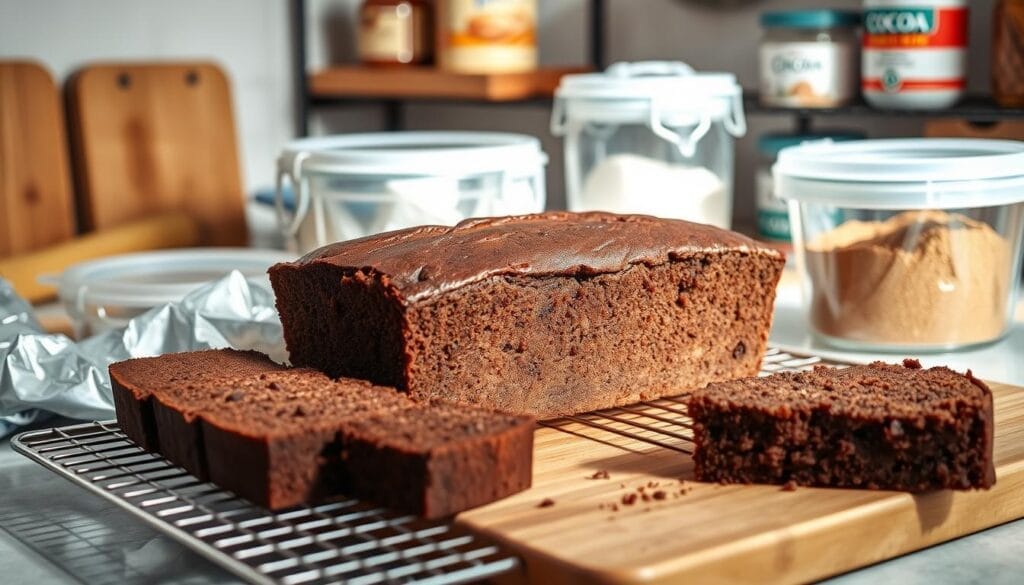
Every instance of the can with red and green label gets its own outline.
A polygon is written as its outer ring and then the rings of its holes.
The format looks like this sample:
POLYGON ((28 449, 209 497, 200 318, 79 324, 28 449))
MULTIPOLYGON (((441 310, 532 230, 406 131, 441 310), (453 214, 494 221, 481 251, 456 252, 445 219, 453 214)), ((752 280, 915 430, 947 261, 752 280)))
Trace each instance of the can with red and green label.
POLYGON ((968 39, 968 0, 865 0, 862 64, 862 91, 866 100, 874 107, 912 109, 939 109, 951 106, 961 98, 966 88, 966 58, 968 39))

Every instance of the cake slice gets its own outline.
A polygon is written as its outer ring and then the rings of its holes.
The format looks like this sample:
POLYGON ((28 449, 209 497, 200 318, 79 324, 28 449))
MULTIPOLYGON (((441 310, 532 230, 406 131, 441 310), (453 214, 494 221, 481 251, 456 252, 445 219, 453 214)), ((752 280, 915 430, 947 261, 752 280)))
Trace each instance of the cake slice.
POLYGON ((424 226, 329 245, 294 262, 275 265, 269 271, 292 363, 318 369, 333 377, 352 377, 399 388, 420 400, 439 399, 546 418, 616 406, 683 392, 712 382, 756 375, 766 346, 777 282, 784 266, 784 255, 735 233, 685 221, 604 213, 554 212, 534 215, 466 220, 454 227, 424 226))
POLYGON ((916 360, 905 360, 902 366, 880 363, 839 369, 820 367, 805 373, 783 373, 710 385, 691 394, 687 405, 694 424, 696 478, 700 481, 730 483, 758 483, 883 489, 918 492, 936 489, 990 488, 996 481, 993 460, 993 400, 988 387, 969 373, 962 375, 943 367, 923 369, 916 360))
POLYGON ((258 352, 227 349, 165 354, 159 357, 139 358, 122 361, 109 365, 109 371, 116 414, 120 428, 127 437, 146 450, 159 452, 156 423, 152 400, 153 393, 165 390, 174 390, 202 384, 229 376, 237 377, 285 369, 258 352))
POLYGON ((430 518, 443 517, 491 502, 526 489, 531 484, 533 423, 529 417, 489 413, 485 416, 481 410, 453 404, 435 403, 388 414, 375 413, 346 423, 341 428, 338 457, 346 474, 341 481, 349 493, 430 518))
POLYGON ((391 388, 375 387, 366 382, 347 379, 335 381, 307 375, 307 371, 297 372, 267 372, 253 379, 228 385, 217 385, 210 401, 204 405, 192 405, 192 409, 201 417, 205 456, 211 481, 259 505, 276 510, 348 492, 339 479, 345 474, 339 469, 346 462, 328 457, 336 448, 337 436, 348 422, 373 413, 387 420, 398 411, 416 408, 412 400, 391 388))
POLYGON ((156 428, 157 450, 167 459, 181 466, 198 478, 204 480, 210 479, 205 449, 205 441, 200 416, 214 405, 229 401, 237 388, 259 380, 282 380, 294 384, 301 383, 314 388, 329 388, 334 386, 333 381, 318 371, 307 369, 282 369, 236 374, 226 370, 220 377, 210 376, 202 383, 190 382, 154 390, 151 401, 156 428))

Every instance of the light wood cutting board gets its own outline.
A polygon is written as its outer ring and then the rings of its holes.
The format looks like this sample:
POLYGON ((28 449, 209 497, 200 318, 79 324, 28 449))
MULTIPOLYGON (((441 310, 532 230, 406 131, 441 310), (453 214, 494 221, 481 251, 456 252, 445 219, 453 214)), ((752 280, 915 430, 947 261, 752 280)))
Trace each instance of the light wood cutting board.
POLYGON ((727 486, 693 483, 690 434, 681 404, 669 400, 552 423, 539 429, 535 438, 534 487, 526 492, 459 516, 458 521, 500 539, 523 557, 530 583, 800 583, 835 575, 1024 516, 1024 389, 993 383, 996 415, 995 438, 997 485, 989 491, 961 492, 943 491, 917 496, 896 492, 801 488, 788 493, 776 486, 727 486), (666 499, 644 502, 637 491, 642 485, 646 494, 662 490, 666 499), (628 507, 621 502, 626 493, 638 494, 637 502, 628 507), (587 479, 597 471, 607 471, 610 479, 587 479), (555 503, 547 507, 539 507, 546 497, 555 503))
POLYGON ((74 215, 63 112, 58 91, 48 71, 36 63, 21 61, 0 61, 0 258, 35 250, 69 239, 75 234, 74 215))
POLYGON ((205 63, 168 63, 160 64, 107 64, 85 67, 70 80, 71 124, 81 220, 88 229, 103 229, 166 211, 182 211, 199 221, 203 243, 210 245, 244 245, 247 240, 231 92, 226 76, 217 66, 205 63))

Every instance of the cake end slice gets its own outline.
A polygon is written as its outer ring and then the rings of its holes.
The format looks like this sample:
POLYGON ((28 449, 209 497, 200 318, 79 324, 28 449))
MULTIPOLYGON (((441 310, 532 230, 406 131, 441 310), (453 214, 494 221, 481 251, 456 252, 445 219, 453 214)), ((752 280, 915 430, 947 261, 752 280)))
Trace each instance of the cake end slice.
POLYGON ((714 384, 693 393, 687 402, 695 434, 695 474, 699 481, 727 483, 756 483, 879 489, 919 492, 937 489, 987 489, 996 482, 993 455, 993 403, 990 388, 970 374, 959 374, 945 367, 922 369, 917 360, 905 360, 902 366, 879 362, 841 369, 818 367, 811 372, 787 373, 714 384))

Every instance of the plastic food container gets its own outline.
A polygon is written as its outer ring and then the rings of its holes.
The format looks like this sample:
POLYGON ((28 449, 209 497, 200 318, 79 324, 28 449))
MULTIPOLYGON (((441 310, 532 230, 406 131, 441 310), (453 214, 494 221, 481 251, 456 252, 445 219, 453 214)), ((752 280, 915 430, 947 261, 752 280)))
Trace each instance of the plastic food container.
POLYGON ((787 203, 776 195, 772 173, 772 167, 776 161, 779 153, 783 149, 809 142, 824 140, 839 142, 866 139, 864 133, 853 131, 828 131, 810 134, 771 133, 762 135, 758 141, 759 160, 755 179, 755 198, 757 210, 757 234, 760 239, 787 244, 792 242, 787 203))
POLYGON ((572 211, 602 210, 623 213, 641 213, 689 220, 729 228, 731 221, 733 185, 734 139, 746 133, 741 90, 734 75, 727 73, 699 73, 680 62, 615 63, 602 73, 564 76, 556 93, 551 128, 554 135, 564 137, 567 207, 572 211))
POLYGON ((545 202, 544 168, 548 160, 536 138, 517 134, 468 132, 398 132, 347 135, 299 140, 288 144, 278 161, 277 206, 280 225, 291 246, 304 253, 330 243, 425 224, 453 225, 469 217, 525 214, 543 211, 545 202), (292 182, 296 195, 296 212, 289 217, 283 204, 284 181, 292 182))
POLYGON ((804 278, 804 297, 812 330, 826 342, 843 349, 912 352, 951 350, 992 342, 1002 337, 1010 325, 1018 288, 1024 218, 1024 142, 962 139, 897 139, 840 143, 814 142, 782 150, 774 170, 777 192, 788 201, 798 268, 804 278))
POLYGON ((64 271, 60 276, 44 279, 58 288, 59 298, 71 319, 75 335, 79 339, 127 324, 129 320, 154 307, 180 300, 197 288, 236 269, 249 278, 267 279, 266 271, 273 264, 294 259, 294 255, 272 250, 255 250, 235 248, 195 248, 120 255, 77 264, 64 271))

